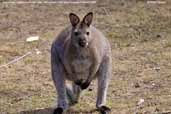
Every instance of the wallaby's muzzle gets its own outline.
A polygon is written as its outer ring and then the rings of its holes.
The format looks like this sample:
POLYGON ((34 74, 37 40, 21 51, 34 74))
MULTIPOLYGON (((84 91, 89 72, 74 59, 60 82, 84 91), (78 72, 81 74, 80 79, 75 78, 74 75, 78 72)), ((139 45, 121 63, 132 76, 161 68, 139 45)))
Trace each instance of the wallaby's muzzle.
POLYGON ((79 39, 79 43, 78 41, 79 46, 84 47, 86 47, 88 45, 88 41, 87 43, 86 39, 79 39))

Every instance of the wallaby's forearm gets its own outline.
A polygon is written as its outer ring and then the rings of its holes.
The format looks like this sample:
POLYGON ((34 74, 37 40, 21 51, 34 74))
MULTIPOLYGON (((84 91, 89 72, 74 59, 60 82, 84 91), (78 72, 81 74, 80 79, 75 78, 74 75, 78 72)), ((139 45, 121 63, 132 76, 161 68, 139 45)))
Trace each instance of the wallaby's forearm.
POLYGON ((91 82, 95 77, 100 66, 101 57, 98 51, 97 47, 94 46, 92 49, 93 53, 92 52, 93 56, 93 63, 90 69, 90 73, 88 77, 86 82, 91 82))

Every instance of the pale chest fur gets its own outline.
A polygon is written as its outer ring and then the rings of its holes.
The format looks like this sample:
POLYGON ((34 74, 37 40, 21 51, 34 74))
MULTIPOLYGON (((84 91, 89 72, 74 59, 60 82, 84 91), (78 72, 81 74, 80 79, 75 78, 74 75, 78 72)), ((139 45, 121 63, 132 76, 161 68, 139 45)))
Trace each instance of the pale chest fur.
POLYGON ((91 56, 91 52, 87 49, 83 50, 80 50, 73 52, 70 50, 67 55, 66 58, 67 70, 69 73, 69 78, 75 80, 81 79, 86 80, 90 73, 90 69, 93 63, 92 57, 91 56))
POLYGON ((71 62, 70 66, 71 70, 73 73, 84 74, 88 72, 90 67, 92 63, 91 59, 88 57, 83 58, 85 57, 78 57, 74 59, 71 61, 71 62))

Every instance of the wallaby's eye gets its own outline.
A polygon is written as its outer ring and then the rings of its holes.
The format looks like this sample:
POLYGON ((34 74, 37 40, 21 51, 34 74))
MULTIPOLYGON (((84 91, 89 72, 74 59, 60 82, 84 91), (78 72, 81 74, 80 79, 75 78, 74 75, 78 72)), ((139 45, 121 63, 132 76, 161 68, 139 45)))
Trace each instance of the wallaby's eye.
POLYGON ((76 34, 74 35, 78 36, 78 32, 77 31, 73 33, 76 34))
POLYGON ((89 32, 86 32, 87 35, 89 35, 89 32))

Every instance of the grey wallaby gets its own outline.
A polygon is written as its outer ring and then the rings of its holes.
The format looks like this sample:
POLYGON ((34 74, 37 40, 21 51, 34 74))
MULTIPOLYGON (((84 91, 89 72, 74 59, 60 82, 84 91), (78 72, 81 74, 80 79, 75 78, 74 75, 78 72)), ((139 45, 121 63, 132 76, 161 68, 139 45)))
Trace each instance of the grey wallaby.
POLYGON ((79 97, 81 91, 85 89, 89 86, 93 79, 98 78, 98 89, 96 106, 98 110, 101 114, 107 114, 110 112, 110 108, 106 106, 106 99, 107 91, 110 79, 112 67, 111 50, 109 42, 105 37, 99 30, 92 26, 93 15, 92 11, 85 16, 81 22, 79 18, 76 14, 72 13, 69 14, 69 18, 71 23, 71 25, 63 30, 55 40, 52 44, 51 51, 51 59, 52 77, 57 91, 58 99, 58 107, 54 110, 54 114, 63 114, 65 110, 69 109, 69 106, 73 105, 78 102, 79 97), (72 84, 68 85, 67 80, 72 82, 72 84))

